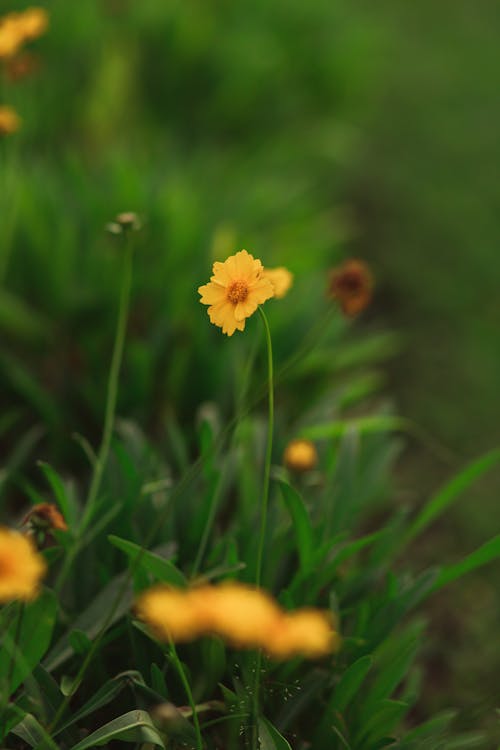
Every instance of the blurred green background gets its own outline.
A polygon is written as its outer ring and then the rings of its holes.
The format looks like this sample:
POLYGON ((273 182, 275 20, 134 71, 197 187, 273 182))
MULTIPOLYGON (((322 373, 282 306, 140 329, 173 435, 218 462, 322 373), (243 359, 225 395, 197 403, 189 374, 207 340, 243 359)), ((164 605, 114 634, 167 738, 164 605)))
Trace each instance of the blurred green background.
MULTIPOLYGON (((146 223, 139 238, 133 304, 119 413, 139 421, 156 440, 165 440, 165 414, 189 425, 201 403, 216 397, 229 415, 234 403, 233 382, 243 354, 240 340, 230 347, 209 326, 194 290, 208 279, 211 263, 243 246, 270 265, 287 264, 296 275, 296 297, 271 311, 278 359, 293 351, 297 334, 306 332, 324 311, 324 303, 312 291, 327 269, 346 256, 356 255, 371 263, 378 282, 375 304, 359 325, 364 335, 400 334, 398 352, 387 338, 386 391, 400 413, 414 420, 430 439, 409 443, 399 464, 396 498, 417 506, 438 484, 469 459, 499 444, 498 387, 500 356, 497 331, 500 309, 497 210, 500 149, 497 48, 500 20, 494 4, 444 3, 361 2, 354 5, 346 0, 186 0, 182 2, 94 0, 76 4, 62 0, 43 4, 52 15, 49 33, 30 47, 39 57, 39 71, 20 82, 2 78, 2 102, 16 107, 24 121, 21 132, 2 141, 0 279, 0 398, 4 455, 15 462, 34 451, 69 471, 79 470, 80 453, 68 437, 76 430, 95 442, 99 434, 118 285, 120 244, 102 230, 119 210, 136 210, 146 223), (12 434, 23 437, 12 451, 12 434)), ((499 658, 490 634, 497 632, 500 605, 494 569, 447 591, 449 617, 431 611, 431 639, 424 667, 429 683, 424 711, 458 704, 465 727, 492 723, 499 658)), ((450 559, 479 545, 498 524, 499 472, 484 479, 414 554, 417 563, 450 559)), ((23 3, 3 1, 1 12, 27 7, 23 3)))

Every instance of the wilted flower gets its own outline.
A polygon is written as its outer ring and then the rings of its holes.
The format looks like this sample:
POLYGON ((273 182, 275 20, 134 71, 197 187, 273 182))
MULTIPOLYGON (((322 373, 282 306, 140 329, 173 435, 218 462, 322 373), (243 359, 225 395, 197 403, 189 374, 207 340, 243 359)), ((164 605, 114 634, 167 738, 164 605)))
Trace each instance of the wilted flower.
POLYGON ((23 524, 30 524, 34 530, 50 531, 52 530, 67 531, 68 527, 63 516, 54 504, 48 503, 39 503, 32 507, 23 520, 23 524))
POLYGON ((214 262, 213 267, 213 274, 208 284, 199 287, 198 291, 201 296, 201 303, 209 305, 208 314, 211 322, 222 328, 222 332, 230 336, 237 330, 243 331, 245 327, 245 320, 254 313, 259 305, 274 296, 274 289, 272 284, 264 275, 264 269, 260 260, 256 259, 244 249, 227 258, 225 262, 214 262))
POLYGON ((293 275, 286 267, 279 267, 270 269, 266 268, 264 271, 264 277, 270 281, 274 289, 274 297, 280 299, 286 295, 293 283, 293 275))
POLYGON ((314 468, 318 462, 318 457, 315 445, 311 441, 303 439, 294 439, 288 443, 284 452, 283 459, 285 466, 293 471, 300 472, 308 471, 314 468))
POLYGON ((161 640, 188 641, 203 635, 217 635, 238 648, 262 649, 272 657, 281 659, 299 655, 312 658, 323 656, 339 647, 340 639, 334 628, 331 616, 318 610, 308 609, 286 614, 265 591, 240 583, 232 582, 219 585, 206 585, 187 590, 174 589, 166 586, 157 586, 141 595, 136 605, 136 611, 139 617, 147 623, 161 640))
POLYGON ((12 134, 20 128, 21 121, 15 110, 7 106, 0 106, 0 136, 12 134))
POLYGON ((339 301, 342 310, 344 314, 350 317, 356 315, 366 308, 372 299, 373 287, 373 277, 369 268, 363 261, 352 259, 347 261, 337 268, 333 269, 330 276, 329 292, 332 297, 339 301))
POLYGON ((9 79, 14 82, 30 76, 38 70, 40 66, 40 61, 37 56, 29 52, 26 52, 15 56, 6 61, 6 72, 9 79))
POLYGON ((37 552, 30 539, 16 531, 0 527, 0 604, 16 599, 27 600, 34 598, 37 594, 40 582, 46 571, 46 565, 42 556, 37 552))

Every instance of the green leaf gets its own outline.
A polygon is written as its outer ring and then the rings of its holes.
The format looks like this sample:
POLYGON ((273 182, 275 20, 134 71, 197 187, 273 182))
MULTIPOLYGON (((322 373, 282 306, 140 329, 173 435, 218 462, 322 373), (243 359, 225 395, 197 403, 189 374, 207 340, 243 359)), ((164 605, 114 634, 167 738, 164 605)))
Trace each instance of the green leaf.
POLYGON ((437 578, 432 590, 436 591, 449 583, 460 578, 466 574, 500 557, 500 533, 479 548, 454 565, 450 565, 443 568, 437 578))
POLYGON ((47 462, 41 461, 37 461, 38 465, 42 471, 50 486, 54 494, 56 500, 64 517, 71 529, 75 528, 78 516, 78 507, 74 499, 70 495, 61 478, 57 472, 47 462))
POLYGON ((284 501, 290 514, 292 521, 297 541, 297 546, 302 569, 308 569, 313 561, 313 556, 315 545, 313 530, 311 524, 304 502, 299 494, 295 489, 285 482, 280 480, 278 483, 280 487, 284 501))
MULTIPOLYGON (((79 630, 85 634, 90 640, 94 639, 109 616, 110 610, 118 594, 124 587, 126 574, 121 574, 113 579, 104 587, 87 608, 72 624, 69 630, 56 644, 49 653, 45 661, 45 666, 48 671, 52 671, 63 663, 75 653, 70 643, 70 636, 72 631, 79 630)), ((123 592, 120 600, 108 625, 109 628, 116 622, 129 610, 132 600, 132 593, 129 586, 123 592)))
POLYGON ((418 515, 405 536, 405 544, 416 536, 445 511, 459 496, 465 490, 479 477, 500 461, 500 450, 496 449, 470 463, 456 476, 450 481, 434 496, 430 500, 418 515))
POLYGON ((361 728, 355 744, 364 747, 365 743, 370 746, 365 740, 375 741, 385 736, 394 729, 408 710, 408 706, 405 702, 385 699, 376 704, 373 709, 369 718, 361 723, 361 728))
POLYGON ((352 664, 343 674, 335 690, 330 706, 331 709, 344 712, 348 705, 355 696, 369 671, 372 664, 372 658, 368 655, 362 657, 352 664))
POLYGON ((59 750, 59 748, 32 714, 26 714, 22 720, 10 731, 19 737, 31 747, 35 748, 35 750, 59 750))
POLYGON ((10 696, 32 671, 44 655, 49 646, 55 622, 57 607, 57 601, 55 595, 49 589, 44 589, 37 599, 29 603, 22 605, 17 604, 2 611, 0 618, 0 632, 4 631, 9 613, 14 613, 4 634, 2 646, 0 653, 0 674, 1 692, 6 690, 10 696), (16 635, 20 617, 20 625, 17 639, 16 635), (10 680, 7 678, 10 672, 10 680), (12 659, 14 660, 11 668, 12 659))
POLYGON ((288 742, 272 724, 268 720, 263 717, 258 719, 259 741, 261 750, 291 750, 291 746, 288 742))
POLYGON ((119 740, 132 743, 150 743, 165 750, 165 746, 161 737, 151 720, 150 716, 147 712, 140 710, 133 710, 118 717, 109 722, 92 733, 76 745, 74 745, 70 750, 86 750, 93 747, 105 745, 113 740, 119 740))
POLYGON ((55 735, 60 733, 85 717, 90 715, 109 703, 122 692, 125 687, 129 684, 134 673, 128 672, 124 672, 105 682, 79 710, 72 713, 71 718, 56 730, 55 735))
POLYGON ((107 536, 111 544, 127 554, 131 561, 131 566, 135 563, 138 557, 138 567, 152 574, 154 578, 161 582, 184 588, 187 584, 185 577, 170 561, 150 551, 146 550, 134 543, 113 535, 107 536))
POLYGON ((312 440, 318 440, 336 438, 342 437, 348 431, 353 430, 362 435, 364 434, 407 430, 409 422, 401 417, 382 415, 377 415, 348 420, 338 420, 317 425, 306 428, 300 431, 300 437, 312 440))
POLYGON ((91 646, 91 641, 88 637, 82 630, 75 629, 70 632, 69 637, 69 642, 74 652, 79 656, 83 656, 90 650, 91 646))

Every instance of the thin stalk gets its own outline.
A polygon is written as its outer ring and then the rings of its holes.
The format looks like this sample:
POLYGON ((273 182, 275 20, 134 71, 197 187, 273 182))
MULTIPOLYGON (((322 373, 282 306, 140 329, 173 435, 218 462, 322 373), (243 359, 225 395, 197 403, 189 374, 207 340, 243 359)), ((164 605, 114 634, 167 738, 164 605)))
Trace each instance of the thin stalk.
POLYGON ((186 694, 192 713, 193 722, 195 730, 196 736, 197 750, 203 750, 203 743, 200 726, 196 705, 183 665, 178 656, 174 643, 170 640, 170 651, 172 660, 176 668, 186 694))
MULTIPOLYGON (((261 584, 263 555, 267 524, 270 476, 273 442, 274 420, 274 380, 273 363, 272 342, 270 330, 266 315, 259 305, 259 311, 263 324, 265 333, 267 352, 268 376, 268 427, 261 501, 260 514, 260 527, 255 581, 258 588, 261 584)), ((256 656, 255 676, 254 680, 253 701, 252 747, 257 750, 259 742, 258 737, 259 691, 262 654, 259 649, 256 656)))
MULTIPOLYGON (((15 629, 14 637, 13 648, 8 668, 5 686, 5 696, 2 700, 2 705, 0 709, 0 718, 3 716, 8 705, 10 697, 12 680, 14 673, 16 655, 19 649, 19 644, 25 608, 24 602, 21 602, 19 608, 15 629)), ((4 736, 4 731, 0 726, 0 742, 3 742, 4 736)))
POLYGON ((274 420, 274 383, 272 343, 270 330, 266 315, 260 306, 258 308, 264 327, 267 351, 268 377, 268 424, 267 439, 264 468, 263 484, 261 500, 260 515, 260 527, 255 582, 258 588, 261 582, 263 553, 265 541, 267 522, 270 477, 273 442, 274 420))
POLYGON ((213 489, 211 494, 209 511, 206 523, 205 524, 202 536, 197 552, 196 557, 191 575, 192 579, 196 577, 201 566, 215 518, 223 483, 222 474, 221 474, 215 479, 213 489))
POLYGON ((70 571, 73 562, 81 547, 81 539, 92 518, 102 481, 103 473, 108 460, 115 419, 118 391, 119 377, 123 358, 132 282, 133 258, 133 241, 129 231, 125 236, 125 253, 120 292, 117 325, 108 380, 104 422, 100 447, 93 468, 91 482, 77 536, 64 561, 55 586, 55 593, 60 592, 70 571))
POLYGON ((125 254, 120 295, 117 325, 108 382, 104 424, 101 443, 95 464, 90 488, 81 523, 81 531, 85 530, 93 514, 109 452, 114 427, 118 390, 119 378, 123 357, 132 281, 133 253, 133 243, 131 232, 127 231, 125 235, 125 254))

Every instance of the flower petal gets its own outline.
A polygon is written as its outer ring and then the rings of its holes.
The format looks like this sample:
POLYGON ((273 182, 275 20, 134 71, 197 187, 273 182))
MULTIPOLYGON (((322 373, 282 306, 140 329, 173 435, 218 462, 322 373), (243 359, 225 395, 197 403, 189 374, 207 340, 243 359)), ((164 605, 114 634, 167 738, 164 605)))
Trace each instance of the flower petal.
POLYGON ((215 304, 224 300, 226 295, 225 287, 220 286, 211 282, 205 285, 198 288, 198 292, 202 295, 200 302, 204 304, 215 304))

